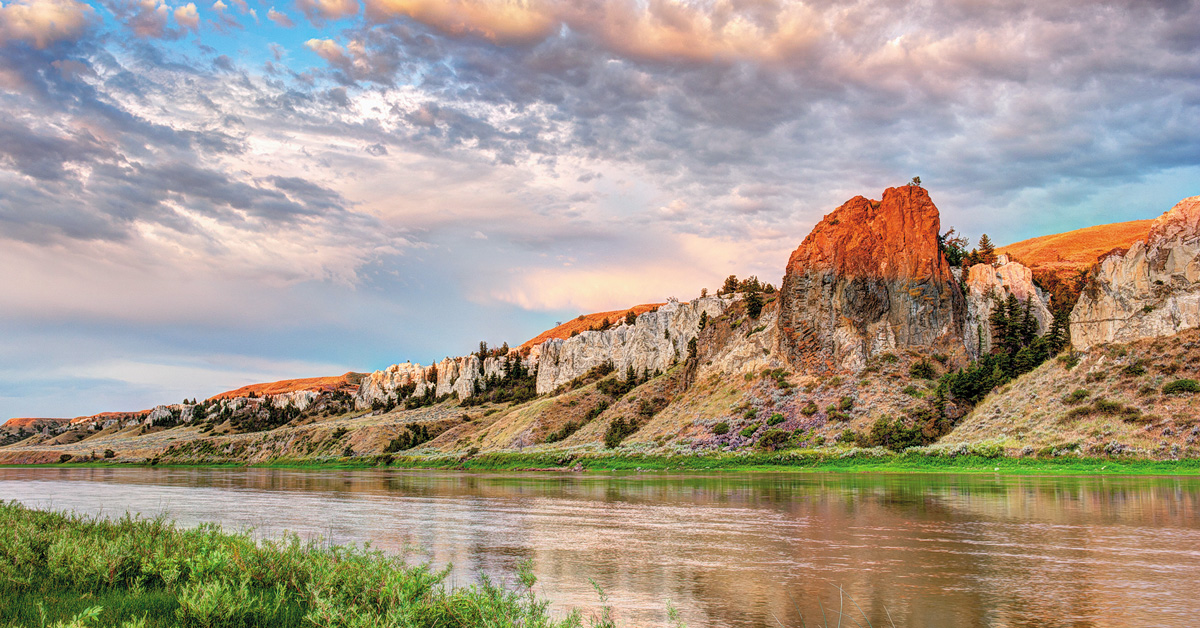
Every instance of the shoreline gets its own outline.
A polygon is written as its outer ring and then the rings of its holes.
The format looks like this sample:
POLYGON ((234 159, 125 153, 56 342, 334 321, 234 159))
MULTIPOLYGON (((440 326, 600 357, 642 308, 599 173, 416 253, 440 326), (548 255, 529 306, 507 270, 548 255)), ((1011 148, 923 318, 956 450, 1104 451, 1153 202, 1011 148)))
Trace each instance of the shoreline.
POLYGON ((1093 458, 1021 458, 970 456, 933 456, 921 454, 898 454, 887 456, 847 456, 796 453, 705 456, 675 456, 644 454, 571 454, 566 452, 535 454, 505 453, 485 454, 467 458, 454 456, 377 456, 361 458, 295 459, 280 458, 254 463, 215 460, 142 462, 95 461, 35 464, 0 464, 0 468, 178 468, 381 470, 440 470, 542 473, 811 473, 990 474, 1032 476, 1131 476, 1200 477, 1200 459, 1165 460, 1093 458))

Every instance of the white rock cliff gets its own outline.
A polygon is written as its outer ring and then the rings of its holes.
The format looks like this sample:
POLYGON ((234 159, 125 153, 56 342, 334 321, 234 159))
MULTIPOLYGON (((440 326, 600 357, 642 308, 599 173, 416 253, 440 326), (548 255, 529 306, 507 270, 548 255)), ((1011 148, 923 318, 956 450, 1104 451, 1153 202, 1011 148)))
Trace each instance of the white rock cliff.
POLYGON ((1172 209, 1154 221, 1146 240, 1137 242, 1125 253, 1109 255, 1099 262, 1071 314, 1071 341, 1077 349, 1084 350, 1099 344, 1129 342, 1141 339, 1172 335, 1183 330, 1200 326, 1200 196, 1194 196, 1181 201, 1172 209))

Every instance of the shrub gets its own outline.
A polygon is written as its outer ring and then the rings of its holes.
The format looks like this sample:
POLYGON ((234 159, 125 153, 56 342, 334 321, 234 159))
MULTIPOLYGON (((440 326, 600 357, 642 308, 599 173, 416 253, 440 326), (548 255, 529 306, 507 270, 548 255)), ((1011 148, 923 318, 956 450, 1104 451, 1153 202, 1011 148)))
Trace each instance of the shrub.
POLYGON ((1090 390, 1080 388, 1073 391, 1063 398, 1063 403, 1070 405, 1076 405, 1082 402, 1090 396, 1090 390))
POLYGON ((811 416, 815 414, 818 410, 818 408, 814 402, 809 401, 801 408, 800 412, 805 416, 811 416))
POLYGON ((62 454, 59 458, 58 462, 61 464, 62 463, 66 463, 70 461, 73 457, 71 454, 62 454))
POLYGON ((854 405, 854 399, 849 396, 843 396, 840 400, 838 405, 838 409, 844 411, 848 411, 852 409, 854 405))
POLYGON ((902 393, 911 397, 918 398, 923 396, 919 388, 912 384, 908 384, 905 388, 901 390, 902 393))
POLYGON ((781 423, 785 422, 785 418, 783 414, 779 413, 775 413, 768 419, 767 424, 770 428, 781 423))
POLYGON ((1163 385, 1163 394, 1181 394, 1200 393, 1200 382, 1193 379, 1179 379, 1163 385))
POLYGON ((627 437, 637 431, 640 427, 636 419, 627 420, 623 417, 619 417, 610 423, 604 437, 604 442, 607 448, 615 448, 627 437))
POLYGON ((1122 370, 1122 375, 1129 377, 1138 377, 1143 375, 1148 371, 1140 360, 1125 366, 1122 370))
POLYGON ((757 414, 757 408, 752 407, 745 411, 744 416, 745 419, 752 420, 756 418, 757 414))
POLYGON ((712 430, 713 434, 718 436, 723 435, 729 432, 730 428, 729 423, 722 421, 713 426, 712 430))
POLYGON ((1058 362, 1067 370, 1071 370, 1079 364, 1080 360, 1079 355, 1073 351, 1062 355, 1057 358, 1058 362))
POLYGON ((115 457, 115 452, 111 449, 106 449, 103 454, 104 459, 110 459, 115 457))
POLYGON ((827 416, 829 421, 837 421, 846 422, 851 420, 851 416, 847 413, 839 410, 833 410, 828 412, 827 416))
POLYGON ((748 438, 752 437, 755 432, 760 428, 756 425, 751 425, 744 428, 739 432, 742 437, 748 438))
POLYGON ((773 450, 783 447, 788 441, 790 437, 790 433, 784 430, 776 429, 768 429, 763 433, 758 442, 758 446, 764 449, 773 450))
POLYGON ((911 377, 922 379, 933 379, 935 376, 935 372, 932 364, 926 360, 922 360, 914 363, 910 366, 909 373, 911 377))

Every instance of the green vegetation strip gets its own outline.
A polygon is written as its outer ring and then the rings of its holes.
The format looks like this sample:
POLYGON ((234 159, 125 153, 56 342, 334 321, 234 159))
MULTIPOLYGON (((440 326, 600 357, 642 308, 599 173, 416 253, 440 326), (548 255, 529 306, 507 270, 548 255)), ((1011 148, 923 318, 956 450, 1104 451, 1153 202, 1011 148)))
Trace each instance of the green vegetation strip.
MULTIPOLYGON (((516 590, 496 585, 484 578, 475 586, 454 589, 443 582, 448 572, 434 572, 426 565, 407 565, 401 558, 356 547, 324 547, 292 537, 277 541, 255 541, 249 533, 230 534, 213 525, 183 530, 160 518, 107 520, 28 509, 14 502, 0 505, 0 627, 171 626, 215 628, 268 626, 551 627, 574 627, 585 623, 578 612, 555 619, 532 591, 535 580, 527 563, 520 571, 516 590)), ((589 621, 592 626, 612 626, 608 613, 589 621)))
POLYGON ((826 472, 997 473, 1040 475, 1200 475, 1200 459, 1169 461, 1133 459, 1076 458, 1072 456, 1045 458, 1021 458, 972 456, 939 456, 911 453, 888 455, 846 455, 805 452, 760 453, 701 456, 624 455, 512 454, 486 454, 467 459, 422 457, 396 459, 392 464, 400 467, 481 470, 514 470, 570 468, 598 471, 755 471, 776 472, 799 471, 826 472))
MULTIPOLYGON (((384 468, 495 471, 577 470, 597 472, 614 471, 717 472, 812 472, 997 473, 1027 475, 1132 475, 1187 476, 1200 475, 1200 459, 1158 460, 1123 457, 1079 457, 1070 453, 1060 456, 1015 457, 975 455, 940 455, 912 452, 790 450, 781 452, 760 452, 695 455, 675 455, 597 452, 487 453, 475 455, 423 455, 338 458, 279 458, 263 463, 220 462, 179 464, 161 462, 158 467, 175 468, 379 469, 384 468)), ((140 466, 123 463, 97 462, 36 465, 42 467, 71 468, 126 466, 140 466)), ((0 465, 0 468, 26 468, 30 465, 0 465)))

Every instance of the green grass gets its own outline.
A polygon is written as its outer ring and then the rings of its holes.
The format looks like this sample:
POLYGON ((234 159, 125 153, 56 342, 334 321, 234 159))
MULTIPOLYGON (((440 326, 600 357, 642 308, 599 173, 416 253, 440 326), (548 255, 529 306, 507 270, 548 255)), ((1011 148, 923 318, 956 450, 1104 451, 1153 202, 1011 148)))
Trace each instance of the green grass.
MULTIPOLYGON (((486 453, 468 457, 459 455, 425 455, 319 459, 279 459, 251 465, 232 463, 193 465, 158 464, 162 467, 324 469, 363 469, 380 468, 518 471, 578 468, 588 471, 782 472, 791 471, 822 472, 997 473, 1028 475, 1150 475, 1167 476, 1200 475, 1200 459, 1156 460, 1121 457, 992 457, 976 455, 932 455, 914 452, 893 453, 879 456, 860 454, 848 457, 836 450, 791 450, 775 452, 751 452, 674 455, 616 452, 547 452, 532 454, 509 452, 486 453)), ((124 466, 129 464, 96 461, 88 463, 49 464, 40 466, 66 468, 124 466)))
MULTIPOLYGON (((80 627, 84 626, 238 628, 305 626, 398 626, 451 628, 472 626, 565 628, 585 625, 579 612, 555 619, 532 591, 535 581, 528 563, 519 572, 517 589, 498 586, 483 578, 477 586, 454 588, 443 583, 447 572, 433 572, 428 565, 408 565, 400 558, 358 547, 324 547, 292 537, 277 541, 256 541, 247 533, 228 533, 213 525, 183 530, 163 520, 125 518, 114 521, 28 509, 12 502, 0 506, 0 627, 80 627)), ((590 622, 592 626, 611 626, 603 616, 590 622)))

